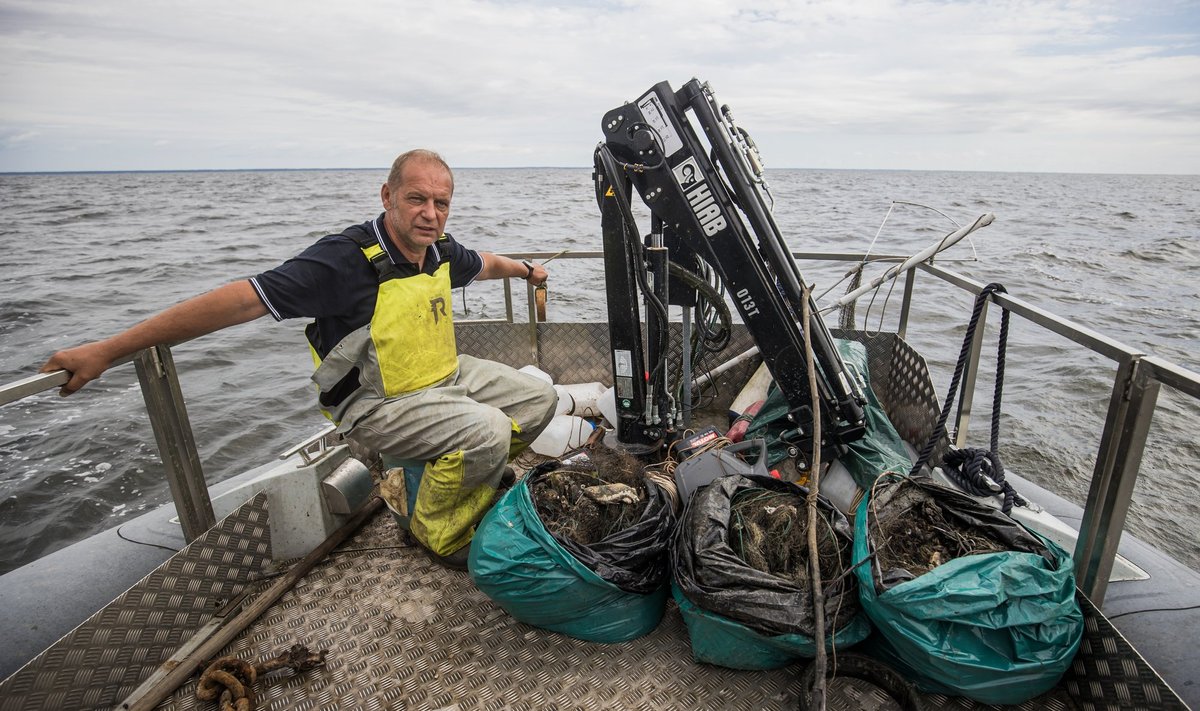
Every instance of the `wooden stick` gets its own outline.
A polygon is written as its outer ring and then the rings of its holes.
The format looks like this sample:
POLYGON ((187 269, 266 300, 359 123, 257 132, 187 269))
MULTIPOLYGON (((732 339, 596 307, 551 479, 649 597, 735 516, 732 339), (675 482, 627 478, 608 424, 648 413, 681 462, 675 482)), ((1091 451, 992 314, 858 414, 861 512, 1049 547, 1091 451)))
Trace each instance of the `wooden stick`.
POLYGON ((811 334, 811 326, 810 291, 807 285, 802 285, 802 318, 804 325, 804 341, 807 372, 812 402, 812 451, 810 467, 809 490, 807 499, 809 564, 811 575, 816 644, 816 656, 813 663, 815 674, 809 708, 820 711, 825 710, 826 684, 826 669, 824 597, 821 576, 817 529, 819 483, 821 459, 821 409, 817 385, 811 334))
POLYGON ((191 677, 199 667, 218 653, 268 609, 329 553, 353 533, 382 506, 382 499, 376 496, 369 501, 349 520, 321 544, 293 566, 225 625, 211 631, 211 636, 199 644, 185 657, 177 662, 173 660, 167 662, 118 708, 133 711, 150 711, 191 677), (174 668, 166 668, 175 663, 174 668))

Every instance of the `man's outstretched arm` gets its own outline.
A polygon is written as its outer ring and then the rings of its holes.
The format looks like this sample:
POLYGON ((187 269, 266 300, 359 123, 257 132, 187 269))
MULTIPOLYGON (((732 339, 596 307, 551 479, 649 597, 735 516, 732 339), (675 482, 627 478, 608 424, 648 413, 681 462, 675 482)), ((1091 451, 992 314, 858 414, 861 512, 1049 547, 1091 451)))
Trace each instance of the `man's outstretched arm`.
POLYGON ((51 372, 61 369, 67 370, 72 376, 59 392, 64 396, 71 394, 99 376, 116 361, 139 350, 158 344, 181 342, 261 317, 268 312, 248 280, 228 284, 175 305, 118 334, 103 340, 85 344, 57 352, 42 367, 39 372, 51 372))
POLYGON ((483 261, 483 267, 475 279, 482 280, 508 277, 524 279, 536 286, 545 283, 548 275, 544 266, 530 262, 527 268, 525 261, 520 261, 492 253, 480 252, 480 256, 483 261))

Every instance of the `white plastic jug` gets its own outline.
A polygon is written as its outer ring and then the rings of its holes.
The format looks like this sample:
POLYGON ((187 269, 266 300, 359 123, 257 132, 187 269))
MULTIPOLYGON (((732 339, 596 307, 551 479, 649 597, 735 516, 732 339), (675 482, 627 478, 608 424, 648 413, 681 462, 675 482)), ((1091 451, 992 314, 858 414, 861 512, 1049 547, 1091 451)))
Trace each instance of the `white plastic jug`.
POLYGON ((569 414, 584 417, 598 417, 602 414, 598 402, 606 390, 601 382, 588 382, 590 383, 566 384, 558 384, 554 385, 559 398, 556 414, 569 414))
POLYGON ((555 416, 539 436, 532 442, 531 447, 538 454, 550 457, 559 457, 567 451, 581 446, 586 441, 593 431, 593 425, 581 417, 564 414, 555 416))
POLYGON ((565 390, 565 386, 556 384, 552 387, 556 390, 558 398, 555 413, 557 415, 566 415, 573 414, 575 403, 573 397, 565 390))
POLYGON ((598 398, 597 404, 605 420, 608 422, 609 426, 615 428, 618 420, 618 414, 615 398, 615 391, 614 387, 608 387, 598 398))

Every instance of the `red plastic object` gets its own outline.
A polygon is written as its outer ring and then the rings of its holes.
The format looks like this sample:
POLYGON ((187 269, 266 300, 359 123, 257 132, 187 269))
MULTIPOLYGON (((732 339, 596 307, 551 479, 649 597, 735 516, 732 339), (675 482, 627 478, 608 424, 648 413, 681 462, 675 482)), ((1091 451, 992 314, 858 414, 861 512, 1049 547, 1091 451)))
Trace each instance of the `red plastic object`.
POLYGON ((744 438, 750 422, 759 411, 764 404, 764 400, 759 400, 748 406, 745 411, 736 418, 726 434, 726 438, 735 443, 741 442, 744 438))

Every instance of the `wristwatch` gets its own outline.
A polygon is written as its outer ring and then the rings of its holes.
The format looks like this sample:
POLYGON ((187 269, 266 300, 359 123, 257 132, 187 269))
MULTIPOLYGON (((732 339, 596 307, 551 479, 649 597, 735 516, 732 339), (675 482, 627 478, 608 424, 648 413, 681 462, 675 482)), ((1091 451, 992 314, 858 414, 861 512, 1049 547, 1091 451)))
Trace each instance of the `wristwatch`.
POLYGON ((523 279, 527 281, 532 278, 534 271, 534 265, 529 259, 525 259, 520 262, 528 269, 527 274, 523 279))

